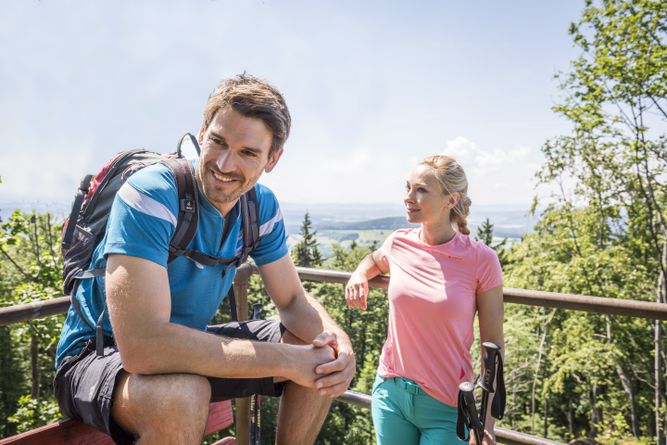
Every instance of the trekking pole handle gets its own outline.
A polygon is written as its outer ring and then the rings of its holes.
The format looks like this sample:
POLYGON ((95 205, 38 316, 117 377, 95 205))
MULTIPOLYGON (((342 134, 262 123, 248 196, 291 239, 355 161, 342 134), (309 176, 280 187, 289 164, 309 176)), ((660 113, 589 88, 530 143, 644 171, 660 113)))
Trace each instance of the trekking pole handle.
POLYGON ((480 416, 481 418, 482 430, 484 431, 485 426, 489 395, 495 392, 494 384, 498 361, 498 356, 500 353, 501 347, 493 342, 484 342, 482 345, 484 366, 483 375, 479 386, 482 388, 482 396, 480 416))
POLYGON ((481 381, 482 390, 484 389, 491 393, 495 392, 494 383, 496 371, 497 355, 500 353, 501 347, 492 342, 485 342, 482 344, 483 350, 484 372, 481 381))
POLYGON ((462 397, 463 406, 459 408, 464 412, 465 416, 468 421, 466 426, 473 431, 478 445, 482 445, 482 440, 484 436, 484 429, 478 415, 474 395, 475 384, 464 380, 459 386, 459 392, 462 397))

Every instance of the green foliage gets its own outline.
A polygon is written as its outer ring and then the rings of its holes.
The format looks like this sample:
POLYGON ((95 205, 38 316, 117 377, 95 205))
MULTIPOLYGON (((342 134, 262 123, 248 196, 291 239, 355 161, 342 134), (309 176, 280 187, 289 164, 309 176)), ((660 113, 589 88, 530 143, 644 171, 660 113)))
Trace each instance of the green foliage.
POLYGON ((494 226, 488 217, 487 217, 477 229, 475 238, 493 249, 498 256, 501 266, 507 263, 507 237, 497 242, 494 242, 493 231, 494 226))
MULTIPOLYGON (((368 308, 365 312, 347 307, 345 300, 343 285, 327 283, 319 285, 312 293, 327 309, 332 318, 347 332, 354 346, 357 363, 357 372, 350 389, 369 394, 374 380, 381 350, 386 337, 388 316, 388 303, 385 290, 371 288, 368 298, 368 308)), ((318 439, 318 443, 327 444, 349 443, 354 444, 368 444, 374 442, 374 433, 369 411, 339 402, 335 402, 331 412, 318 439)), ((353 244, 349 250, 339 246, 334 246, 333 254, 327 261, 326 265, 329 269, 352 272, 361 260, 377 246, 363 248, 353 244)))
MULTIPOLYGON (((664 290, 657 286, 667 267, 660 255, 665 245, 667 196, 667 139, 665 135, 667 86, 667 2, 644 0, 604 0, 587 2, 580 21, 569 28, 575 43, 582 51, 569 72, 560 76, 564 100, 553 109, 572 124, 572 133, 554 138, 544 144, 545 163, 537 175, 541 182, 558 184, 560 192, 543 212, 534 232, 512 247, 505 280, 507 286, 558 292, 665 302, 664 290)), ((509 420, 517 427, 533 433, 554 434, 559 438, 592 437, 602 443, 622 443, 630 437, 655 437, 654 391, 656 378, 652 355, 657 348, 664 355, 664 343, 653 344, 653 324, 646 320, 571 312, 507 307, 507 361, 512 381, 512 398, 524 405, 511 408, 509 420), (546 431, 553 425, 567 426, 557 431, 546 431), (526 365, 531 357, 538 359, 532 368, 526 365)))
MULTIPOLYGON (((510 305, 506 309, 506 360, 508 372, 508 398, 516 402, 510 404, 508 419, 512 428, 526 428, 525 420, 535 418, 526 432, 544 434, 539 419, 545 416, 539 409, 547 404, 552 424, 567 425, 568 434, 557 436, 563 439, 595 431, 624 438, 632 434, 628 392, 621 380, 621 376, 628 376, 635 401, 636 417, 641 420, 640 433, 649 435, 651 389, 640 382, 650 380, 652 338, 650 321, 626 317, 609 317, 573 311, 556 311, 510 305), (643 404, 637 403, 641 399, 650 401, 643 404), (533 393, 533 384, 539 389, 533 393), (602 414, 598 420, 596 412, 602 414)), ((532 233, 513 246, 510 255, 510 266, 505 269, 506 286, 558 292, 625 298, 650 298, 653 289, 645 266, 639 263, 629 268, 628 258, 632 258, 632 250, 608 227, 601 230, 607 234, 601 244, 598 213, 591 207, 577 209, 566 207, 547 211, 532 233)))
POLYGON ((306 213, 300 230, 300 234, 301 238, 294 248, 292 254, 294 262, 297 266, 308 267, 315 267, 321 265, 322 261, 322 257, 318 248, 316 236, 317 232, 313 230, 311 220, 308 213, 306 213))
POLYGON ((17 432, 24 432, 32 429, 38 426, 53 422, 60 418, 60 413, 57 404, 54 400, 44 400, 34 399, 28 395, 24 395, 19 398, 18 404, 18 408, 15 414, 8 419, 9 423, 16 425, 17 432))
MULTIPOLYGON (((62 324, 62 316, 44 318, 0 328, 0 415, 5 419, 15 419, 0 424, 0 434, 5 436, 41 425, 46 421, 56 418, 57 414, 52 394, 55 348, 62 324)), ((54 224, 50 215, 15 211, 0 227, 0 306, 4 307, 62 296, 61 283, 62 262, 59 251, 59 237, 60 227, 54 224)))

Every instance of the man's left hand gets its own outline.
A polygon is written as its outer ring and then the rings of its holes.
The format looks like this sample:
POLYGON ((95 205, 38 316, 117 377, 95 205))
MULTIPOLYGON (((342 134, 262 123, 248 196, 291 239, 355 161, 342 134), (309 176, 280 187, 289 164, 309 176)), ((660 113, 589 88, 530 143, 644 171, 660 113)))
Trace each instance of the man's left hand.
POLYGON ((320 395, 335 398, 343 394, 347 390, 356 371, 356 362, 350 339, 344 334, 339 337, 335 333, 327 332, 321 332, 312 342, 313 346, 320 347, 329 346, 333 348, 336 353, 336 359, 330 362, 318 366, 315 370, 315 373, 323 376, 316 381, 316 386, 320 395))

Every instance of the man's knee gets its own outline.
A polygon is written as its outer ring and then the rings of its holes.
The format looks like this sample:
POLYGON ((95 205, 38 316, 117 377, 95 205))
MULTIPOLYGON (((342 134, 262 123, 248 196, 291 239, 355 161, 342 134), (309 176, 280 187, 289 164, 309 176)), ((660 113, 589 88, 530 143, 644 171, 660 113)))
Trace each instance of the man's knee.
POLYGON ((208 415, 208 409, 211 393, 211 388, 207 378, 191 374, 141 375, 124 373, 119 379, 114 395, 114 401, 112 411, 114 419, 123 428, 137 435, 141 435, 149 431, 168 432, 173 429, 181 431, 188 430, 195 435, 200 428, 202 432, 208 415))

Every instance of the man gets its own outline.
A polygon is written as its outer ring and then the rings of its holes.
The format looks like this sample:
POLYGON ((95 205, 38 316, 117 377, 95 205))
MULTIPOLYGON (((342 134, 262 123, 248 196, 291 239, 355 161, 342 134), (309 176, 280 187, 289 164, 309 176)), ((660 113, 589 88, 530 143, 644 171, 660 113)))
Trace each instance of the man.
POLYGON ((201 153, 194 170, 200 201, 200 219, 197 232, 189 247, 217 257, 233 257, 242 242, 239 197, 254 186, 258 197, 260 233, 258 245, 251 253, 270 296, 279 311, 280 321, 257 321, 230 323, 206 331, 206 327, 230 286, 236 269, 204 266, 182 256, 168 263, 168 245, 174 233, 179 206, 174 176, 162 163, 144 168, 129 178, 117 193, 103 240, 94 252, 91 268, 106 267, 106 276, 82 281, 74 297, 81 315, 70 307, 57 350, 55 392, 62 412, 108 432, 117 443, 159 444, 200 444, 211 401, 255 394, 282 395, 278 416, 277 443, 302 444, 314 442, 333 398, 346 391, 356 368, 349 338, 330 318, 324 309, 304 291, 286 247, 284 226, 277 201, 270 190, 256 183, 263 172, 270 172, 280 159, 292 122, 282 95, 268 84, 246 74, 223 81, 209 97, 199 135, 201 153), (93 348, 94 326, 101 318, 106 338, 103 356, 98 356, 93 348))

